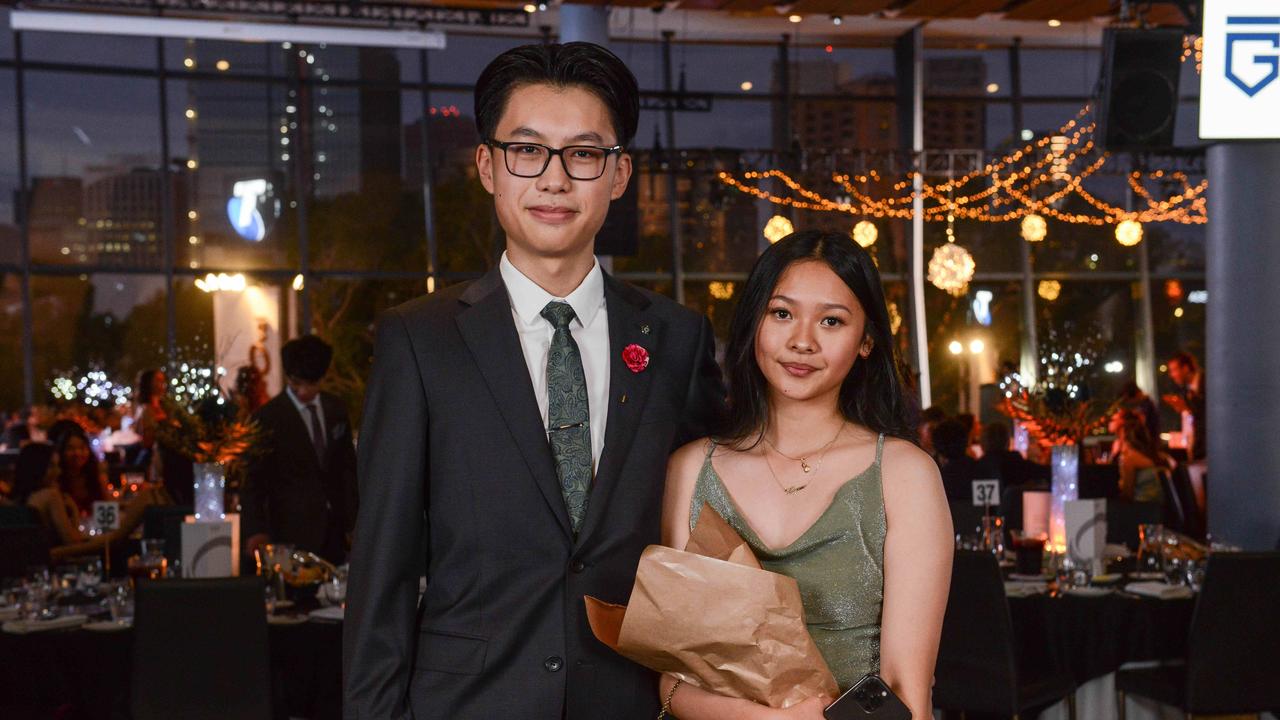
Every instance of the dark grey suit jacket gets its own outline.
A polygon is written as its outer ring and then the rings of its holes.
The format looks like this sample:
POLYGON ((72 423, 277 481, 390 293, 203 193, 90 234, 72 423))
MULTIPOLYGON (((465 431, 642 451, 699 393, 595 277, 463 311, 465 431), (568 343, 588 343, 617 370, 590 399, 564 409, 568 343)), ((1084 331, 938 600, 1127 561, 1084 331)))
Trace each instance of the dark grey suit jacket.
POLYGON ((344 562, 346 552, 344 535, 353 528, 356 516, 356 457, 347 409, 339 398, 328 393, 320 394, 327 440, 323 465, 315 452, 309 427, 286 392, 281 392, 252 415, 267 432, 267 452, 249 463, 242 495, 241 533, 245 539, 259 533, 269 533, 273 542, 293 544, 299 548, 317 553, 335 563, 344 562))
POLYGON ((389 311, 380 320, 359 448, 360 510, 353 550, 344 637, 344 719, 650 720, 657 712, 655 675, 619 656, 593 638, 584 614, 584 594, 617 603, 627 602, 642 549, 660 541, 660 511, 668 454, 679 444, 709 433, 722 412, 724 397, 709 321, 668 299, 606 277, 611 366, 605 443, 579 538, 573 538, 542 421, 500 274, 496 269, 475 283, 423 297, 389 311), (630 343, 648 349, 651 364, 641 372, 631 372, 621 358, 630 343), (418 602, 418 577, 429 576, 425 594, 418 602))

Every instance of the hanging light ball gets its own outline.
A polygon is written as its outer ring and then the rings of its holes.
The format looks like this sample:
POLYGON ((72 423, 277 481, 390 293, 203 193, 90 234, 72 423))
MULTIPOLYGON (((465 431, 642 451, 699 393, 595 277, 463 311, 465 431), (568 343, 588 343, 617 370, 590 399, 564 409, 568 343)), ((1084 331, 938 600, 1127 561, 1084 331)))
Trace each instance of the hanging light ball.
POLYGON ((779 215, 774 215, 767 223, 763 231, 764 237, 772 244, 777 242, 794 232, 794 227, 791 221, 786 217, 779 215))
POLYGON ((936 287, 957 297, 965 293, 976 269, 976 264, 972 256, 965 248, 953 242, 947 242, 936 249, 928 265, 928 280, 936 287))
POLYGON ((875 225, 871 222, 866 220, 862 220, 855 225, 851 233, 852 237, 857 244, 863 248, 867 248, 873 245, 876 241, 878 237, 878 231, 875 225))
POLYGON ((1121 222, 1117 225, 1115 233, 1116 239, 1122 246, 1129 247, 1135 246, 1141 242, 1143 238, 1143 231, 1142 224, 1135 220, 1129 219, 1121 222))
POLYGON ((1054 301, 1059 297, 1061 290, 1061 283, 1056 280, 1040 280, 1037 291, 1039 296, 1043 299, 1050 302, 1054 301))
POLYGON ((1021 237, 1028 242, 1040 242, 1047 236, 1047 222, 1042 216, 1033 213, 1024 217, 1021 222, 1021 237))

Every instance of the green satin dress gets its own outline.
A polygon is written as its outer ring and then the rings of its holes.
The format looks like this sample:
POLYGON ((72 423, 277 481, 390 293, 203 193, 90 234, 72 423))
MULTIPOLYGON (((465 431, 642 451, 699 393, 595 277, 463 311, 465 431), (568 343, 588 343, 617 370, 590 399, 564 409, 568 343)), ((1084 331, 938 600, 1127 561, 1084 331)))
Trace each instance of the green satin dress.
POLYGON ((696 482, 691 505, 690 530, 695 527, 704 502, 721 515, 747 542, 765 569, 795 578, 800 590, 808 629, 843 692, 869 672, 879 672, 880 625, 883 600, 883 557, 886 521, 882 492, 881 462, 885 435, 878 437, 875 463, 840 487, 832 502, 813 525, 787 547, 768 549, 743 517, 710 461, 715 445, 710 446, 696 482))

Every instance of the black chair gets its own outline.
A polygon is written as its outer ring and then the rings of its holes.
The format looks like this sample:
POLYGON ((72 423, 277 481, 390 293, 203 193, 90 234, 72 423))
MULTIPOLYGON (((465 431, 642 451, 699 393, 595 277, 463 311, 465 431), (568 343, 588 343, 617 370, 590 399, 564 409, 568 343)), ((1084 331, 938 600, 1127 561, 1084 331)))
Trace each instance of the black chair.
POLYGON ((41 524, 39 518, 33 509, 25 505, 0 505, 0 527, 29 526, 41 524))
POLYGON ((272 713, 268 641, 263 579, 254 577, 189 580, 140 581, 136 595, 131 695, 132 716, 136 720, 220 720, 227 717, 245 720, 270 720, 272 713))
POLYGON ((1196 604, 1188 637, 1188 653, 1184 663, 1148 668, 1119 670, 1115 677, 1119 718, 1124 720, 1126 695, 1134 695, 1181 709, 1188 719, 1193 715, 1223 715, 1254 714, 1280 707, 1280 594, 1280 552, 1261 553, 1217 553, 1209 558, 1203 587, 1196 604))
POLYGON ((1160 503, 1152 502, 1131 502, 1113 499, 1107 501, 1107 543, 1124 544, 1132 550, 1137 550, 1140 543, 1139 526, 1143 524, 1159 524, 1163 522, 1163 510, 1160 503))
POLYGON ((1201 511, 1196 500, 1189 473, 1185 465, 1180 465, 1170 472, 1162 473, 1163 487, 1165 495, 1166 523, 1183 533, 1201 539, 1205 538, 1205 530, 1201 511))
POLYGON ((17 526, 0 526, 0 578, 16 578, 25 576, 31 568, 49 565, 48 545, 44 527, 37 525, 21 525, 17 526))
POLYGON ((1111 499, 1116 498, 1119 493, 1119 470, 1116 465, 1108 464, 1088 464, 1082 463, 1079 468, 1079 480, 1078 498, 1083 499, 1096 499, 1100 498, 1111 499))
POLYGON ((998 563, 992 552, 956 551, 949 597, 943 625, 933 693, 934 707, 946 711, 995 714, 1019 719, 1023 713, 1051 705, 1065 698, 1070 719, 1075 719, 1074 681, 1064 672, 1048 668, 1037 670, 1028 668, 1017 659, 1010 611, 998 563))

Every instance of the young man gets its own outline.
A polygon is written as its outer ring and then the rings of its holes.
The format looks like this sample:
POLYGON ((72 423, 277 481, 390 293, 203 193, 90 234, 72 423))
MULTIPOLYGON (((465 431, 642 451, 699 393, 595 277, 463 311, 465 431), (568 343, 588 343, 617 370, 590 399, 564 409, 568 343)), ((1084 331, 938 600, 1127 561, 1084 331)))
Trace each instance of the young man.
POLYGON ((252 560, 256 548, 270 542, 290 544, 318 554, 336 564, 344 562, 356 516, 356 461, 347 409, 340 398, 320 390, 320 382, 327 373, 332 357, 332 347, 312 334, 290 340, 280 351, 287 388, 252 414, 268 433, 268 452, 250 462, 242 495, 242 531, 246 555, 252 560))
POLYGON ((499 266, 477 282, 430 295, 393 309, 380 318, 360 444, 361 505, 352 557, 344 640, 344 718, 647 720, 657 712, 655 675, 621 658, 595 639, 585 617, 583 595, 625 603, 642 549, 660 540, 660 510, 667 456, 675 446, 711 431, 725 397, 707 319, 663 297, 625 285, 602 272, 592 248, 611 201, 623 195, 632 171, 625 149, 638 123, 638 89, 634 76, 616 56, 593 44, 523 46, 502 54, 482 72, 475 89, 475 107, 482 144, 475 151, 479 177, 493 198, 508 244, 499 266), (419 601, 419 577, 425 573, 427 585, 419 601))

